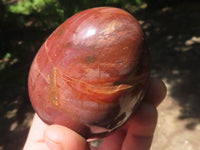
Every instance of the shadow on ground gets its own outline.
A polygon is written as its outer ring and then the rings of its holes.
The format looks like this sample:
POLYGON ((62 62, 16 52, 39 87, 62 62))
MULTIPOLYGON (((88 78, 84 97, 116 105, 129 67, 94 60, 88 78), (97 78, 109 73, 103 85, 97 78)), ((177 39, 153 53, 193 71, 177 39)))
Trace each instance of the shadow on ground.
MULTIPOLYGON (((186 2, 181 4, 162 8, 153 11, 145 9, 134 13, 134 16, 139 19, 146 33, 152 57, 152 76, 164 79, 171 85, 170 94, 181 106, 181 114, 178 119, 182 120, 186 118, 190 120, 186 126, 186 129, 193 130, 196 125, 200 123, 200 103, 199 99, 200 95, 199 91, 200 87, 199 81, 200 73, 200 60, 199 62, 200 54, 200 3, 196 2, 186 2)), ((21 149, 26 138, 33 111, 29 101, 27 89, 27 83, 28 71, 32 60, 37 50, 54 28, 47 28, 44 24, 40 25, 37 24, 37 17, 31 15, 32 19, 23 16, 19 14, 18 15, 5 12, 5 8, 1 5, 1 14, 0 35, 0 100, 0 111, 1 113, 0 120, 1 125, 0 130, 1 135, 0 139, 0 150, 4 150, 21 149), (18 21, 26 22, 26 25, 21 25, 18 21)), ((131 11, 131 7, 127 9, 131 11)))
POLYGON ((199 98, 200 94, 200 85, 199 81, 200 73, 200 61, 199 63, 200 55, 200 21, 199 17, 200 13, 200 2, 185 2, 177 6, 171 7, 166 7, 156 12, 152 13, 146 13, 145 20, 143 24, 144 30, 146 31, 152 56, 152 76, 159 77, 165 79, 171 85, 170 94, 181 106, 181 114, 178 119, 191 119, 186 126, 187 129, 194 129, 197 124, 200 123, 200 108, 199 110, 200 102, 199 98))

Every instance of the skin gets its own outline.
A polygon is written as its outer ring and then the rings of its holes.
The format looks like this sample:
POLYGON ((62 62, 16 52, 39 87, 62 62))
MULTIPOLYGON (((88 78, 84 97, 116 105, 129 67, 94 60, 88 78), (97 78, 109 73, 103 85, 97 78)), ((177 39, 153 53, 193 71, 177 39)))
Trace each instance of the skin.
POLYGON ((75 132, 68 128, 58 125, 48 125, 43 122, 37 115, 35 115, 33 121, 27 140, 24 147, 24 150, 90 150, 88 149, 95 150, 134 150, 132 149, 139 150, 149 150, 151 145, 154 132, 157 122, 157 111, 156 107, 160 104, 165 97, 166 93, 166 87, 162 81, 157 79, 151 79, 149 89, 144 97, 144 101, 137 111, 134 115, 130 117, 126 124, 117 130, 109 136, 105 138, 98 148, 93 147, 82 137, 75 132))

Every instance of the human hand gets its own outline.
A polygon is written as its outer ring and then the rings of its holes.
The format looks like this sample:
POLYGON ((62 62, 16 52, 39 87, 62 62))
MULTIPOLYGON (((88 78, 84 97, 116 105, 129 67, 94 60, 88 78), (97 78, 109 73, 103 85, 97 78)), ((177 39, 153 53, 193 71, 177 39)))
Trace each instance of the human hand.
POLYGON ((35 115, 27 140, 24 147, 24 150, 90 150, 88 149, 95 150, 133 150, 131 149, 140 150, 146 150, 150 149, 151 144, 153 136, 157 121, 157 112, 156 108, 161 102, 164 98, 166 94, 166 88, 164 84, 161 80, 152 79, 150 83, 149 89, 145 95, 144 100, 142 104, 138 109, 136 113, 127 121, 127 123, 107 137, 103 141, 97 149, 89 145, 85 139, 72 130, 68 128, 58 125, 48 125, 41 120, 37 115, 35 115))

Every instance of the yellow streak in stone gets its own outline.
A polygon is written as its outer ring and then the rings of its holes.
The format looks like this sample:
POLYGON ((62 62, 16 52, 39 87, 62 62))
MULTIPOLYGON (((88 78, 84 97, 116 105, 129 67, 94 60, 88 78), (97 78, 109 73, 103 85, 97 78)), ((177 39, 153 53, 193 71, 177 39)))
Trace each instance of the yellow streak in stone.
POLYGON ((55 92, 54 95, 53 102, 56 106, 60 105, 58 104, 57 91, 57 69, 55 66, 53 69, 53 80, 52 78, 53 82, 52 85, 53 83, 52 87, 53 85, 53 91, 55 92))

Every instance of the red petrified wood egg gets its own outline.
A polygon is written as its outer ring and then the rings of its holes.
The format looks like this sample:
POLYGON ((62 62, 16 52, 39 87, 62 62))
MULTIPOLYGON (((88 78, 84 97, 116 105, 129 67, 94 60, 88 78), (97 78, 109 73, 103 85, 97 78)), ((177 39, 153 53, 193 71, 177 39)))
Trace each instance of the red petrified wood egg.
POLYGON ((149 68, 148 49, 146 45, 143 32, 138 22, 132 15, 121 9, 109 7, 100 7, 86 10, 79 13, 73 16, 67 20, 56 29, 44 43, 38 52, 32 64, 30 71, 28 85, 30 98, 33 106, 36 112, 45 123, 52 124, 60 124, 72 129, 87 139, 91 140, 105 136, 122 125, 130 116, 137 105, 143 97, 146 88, 148 83, 149 73, 149 68))

